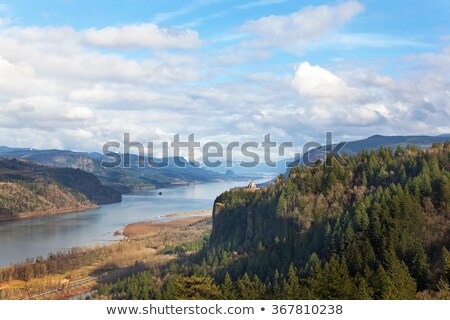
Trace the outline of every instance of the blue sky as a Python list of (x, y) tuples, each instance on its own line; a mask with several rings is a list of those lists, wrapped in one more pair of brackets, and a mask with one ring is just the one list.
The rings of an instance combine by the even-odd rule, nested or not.
[[(93, 27), (98, 28), (146, 22), (154, 22), (163, 27), (171, 27), (176, 26), (192, 28), (199, 32), (201, 38), (210, 42), (209, 48), (228, 45), (234, 41), (224, 43), (220, 40), (229, 37), (242, 24), (247, 21), (270, 15), (287, 15), (307, 6), (314, 6), (326, 4), (333, 5), (343, 1), (313, 1), (277, 0), (233, 1), (209, 0), (187, 1), (165, 1), (161, 0), (151, 1), (108, 1), (104, 0), (94, 1), (83, 0), (37, 1), (14, 0), (1, 2), (9, 7), (14, 24), (25, 26), (60, 26), (69, 25), (79, 30)], [(444, 0), (418, 1), (360, 1), (366, 10), (340, 31), (349, 34), (353, 33), (378, 35), (378, 44), (374, 42), (373, 47), (360, 45), (356, 48), (350, 45), (337, 48), (311, 49), (302, 54), (305, 58), (317, 59), (317, 62), (329, 62), (339, 57), (363, 60), (367, 58), (386, 57), (393, 58), (412, 53), (417, 53), (440, 48), (439, 37), (450, 33), (450, 24), (448, 18), (450, 3)], [(294, 57), (280, 55), (280, 61), (295, 61)]]
[(48, 1), (0, 0), (0, 76), (9, 81), (0, 81), (0, 114), (0, 134), (20, 125), (22, 132), (8, 138), (3, 144), (26, 146), (82, 149), (97, 149), (106, 140), (117, 139), (128, 130), (140, 140), (163, 140), (178, 132), (185, 134), (194, 132), (203, 140), (261, 139), (264, 133), (271, 132), (278, 140), (292, 140), (298, 143), (322, 137), (325, 131), (333, 131), (340, 137), (354, 139), (374, 134), (438, 134), (449, 132), (448, 77), (450, 54), (450, 2), (441, 0), (423, 1), (318, 1), (268, 0), (238, 1), (207, 0), (187, 1), (80, 1), (70, 0)]

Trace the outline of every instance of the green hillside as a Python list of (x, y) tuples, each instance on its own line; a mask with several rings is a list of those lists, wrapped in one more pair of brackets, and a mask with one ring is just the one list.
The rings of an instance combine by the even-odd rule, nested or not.
[(414, 147), (391, 149), (382, 147), (377, 151), (363, 151), (345, 159), (348, 166), (339, 166), (333, 157), (327, 158), (326, 165), (293, 168), (288, 178), (281, 176), (265, 189), (236, 189), (224, 193), (215, 200), (213, 218), (213, 229), (208, 243), (195, 255), (187, 258), (180, 254), (180, 261), (158, 271), (149, 271), (101, 288), (101, 294), (116, 297), (144, 297), (168, 299), (406, 299), (422, 298), (445, 299), (450, 298), (450, 144), (446, 142), (425, 150)]
[(81, 210), (94, 207), (99, 204), (103, 204), (121, 201), (121, 194), (102, 185), (100, 181), (93, 175), (77, 169), (67, 169), (53, 168), (37, 165), (27, 161), (15, 159), (0, 159), (0, 219), (5, 219), (43, 214), (51, 214)]

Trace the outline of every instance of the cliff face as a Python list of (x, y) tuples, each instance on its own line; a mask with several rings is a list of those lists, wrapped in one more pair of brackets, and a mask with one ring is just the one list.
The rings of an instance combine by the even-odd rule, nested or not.
[(247, 189), (235, 189), (224, 193), (217, 198), (214, 204), (213, 215), (213, 228), (210, 241), (212, 246), (221, 246), (231, 244), (234, 250), (240, 251), (250, 249), (254, 247), (261, 241), (264, 243), (271, 243), (276, 238), (286, 241), (295, 240), (299, 226), (297, 222), (288, 217), (281, 217), (276, 215), (275, 211), (277, 204), (277, 199), (272, 199), (268, 201), (260, 199), (266, 196), (268, 190), (264, 189), (259, 189), (251, 192)]
[(27, 161), (12, 159), (0, 159), (0, 219), (11, 219), (38, 215), (64, 213), (94, 208), (100, 204), (112, 203), (121, 201), (121, 194), (102, 185), (96, 177), (80, 170), (51, 168), (34, 164)]
[(213, 217), (213, 228), (211, 236), (211, 245), (223, 245), (232, 244), (233, 248), (237, 250), (243, 250), (252, 246), (255, 242), (259, 240), (262, 234), (267, 234), (273, 232), (271, 223), (264, 223), (270, 220), (262, 213), (255, 209), (254, 205), (261, 194), (262, 190), (257, 190), (251, 193), (246, 189), (236, 189), (224, 193), (217, 198), (214, 204)]
[(216, 200), (214, 204), (213, 211), (212, 216), (213, 214), (213, 229), (216, 229), (221, 227), (221, 211), (224, 207), (224, 205)]

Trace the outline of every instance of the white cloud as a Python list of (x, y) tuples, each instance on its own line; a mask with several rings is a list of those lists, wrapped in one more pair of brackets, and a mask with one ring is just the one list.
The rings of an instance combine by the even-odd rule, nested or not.
[(312, 66), (307, 62), (303, 62), (296, 68), (292, 82), (293, 88), (297, 90), (300, 95), (330, 103), (334, 103), (352, 100), (354, 100), (361, 94), (355, 89), (350, 87), (340, 78), (331, 72), (319, 66)]
[(347, 23), (355, 16), (363, 11), (364, 7), (359, 2), (349, 1), (333, 7), (329, 6), (307, 7), (291, 14), (286, 16), (278, 16), (274, 15), (265, 17), (247, 22), (239, 28), (240, 31), (253, 35), (257, 38), (249, 41), (245, 44), (248, 46), (264, 48), (264, 47), (281, 48), (295, 50), (303, 47), (306, 43), (314, 41), (326, 35)]
[(20, 27), (14, 26), (1, 30), (3, 37), (14, 39), (18, 41), (31, 43), (36, 44), (42, 43), (47, 45), (51, 43), (54, 44), (58, 44), (70, 42), (76, 42), (80, 40), (80, 36), (75, 29), (69, 26), (53, 27)]
[(189, 29), (165, 28), (161, 28), (155, 24), (136, 24), (126, 25), (119, 27), (107, 27), (100, 29), (91, 28), (78, 31), (69, 26), (55, 27), (12, 27), (2, 30), (2, 34), (7, 37), (17, 40), (31, 42), (36, 46), (54, 44), (55, 46), (66, 45), (78, 45), (93, 46), (111, 49), (127, 50), (142, 49), (192, 49), (200, 47), (202, 43), (197, 32)]
[(291, 85), (298, 93), (307, 106), (306, 113), (310, 115), (310, 120), (318, 125), (340, 125), (363, 126), (373, 125), (386, 120), (390, 116), (390, 112), (376, 94), (370, 94), (371, 86), (359, 87), (355, 87), (348, 85), (346, 81), (337, 75), (326, 69), (319, 66), (312, 66), (307, 62), (302, 62), (295, 70)]
[[(295, 70), (291, 83), (292, 88), (298, 93), (297, 103), (298, 109), (293, 112), (305, 120), (298, 123), (311, 129), (324, 128), (349, 134), (348, 126), (352, 126), (352, 134), (359, 132), (369, 136), (367, 132), (389, 134), (410, 134), (414, 133), (429, 134), (450, 132), (449, 121), (449, 107), (444, 88), (450, 84), (449, 80), (444, 80), (437, 74), (416, 72), (412, 78), (410, 74), (401, 79), (395, 80), (368, 70), (356, 69), (341, 70), (339, 75), (319, 66), (312, 66), (307, 62), (302, 62)], [(291, 112), (287, 117), (294, 117)]]
[[(152, 51), (152, 57), (136, 58), (128, 58), (124, 55), (106, 50), (94, 50), (83, 41), (84, 31), (77, 31), (71, 27), (7, 27), (0, 30), (0, 132), (15, 130), (16, 134), (4, 136), (4, 144), (12, 145), (41, 147), (48, 141), (46, 148), (67, 148), (91, 150), (99, 150), (104, 142), (113, 138), (120, 139), (127, 130), (133, 133), (139, 133), (141, 138), (146, 139), (158, 137), (153, 132), (156, 123), (160, 123), (161, 130), (171, 131), (182, 130), (189, 117), (189, 105), (192, 101), (186, 95), (165, 89), (180, 87), (184, 82), (200, 80), (201, 64), (196, 56), (179, 52), (174, 54), (162, 51)], [(182, 108), (186, 110), (183, 114), (175, 115)], [(165, 44), (157, 44), (161, 46), (170, 45), (174, 38)], [(46, 135), (52, 135), (51, 139), (41, 139)], [(28, 136), (20, 134), (19, 132), (28, 132)]]
[[(291, 74), (287, 65), (272, 66), (262, 62), (272, 54), (272, 48), (291, 49), (318, 39), (350, 20), (363, 7), (354, 1), (336, 6), (310, 7), (288, 16), (273, 16), (250, 22), (246, 31), (256, 36), (252, 44), (265, 48), (244, 47), (206, 48), (202, 50), (170, 50), (165, 48), (196, 48), (201, 41), (195, 31), (175, 29), (163, 29), (153, 25), (144, 24), (99, 29), (77, 30), (72, 27), (0, 27), (0, 129), (2, 144), (43, 148), (69, 148), (81, 150), (99, 150), (106, 141), (122, 139), (124, 132), (130, 132), (134, 140), (159, 142), (178, 132), (185, 136), (193, 132), (203, 141), (217, 139), (223, 143), (245, 139), (259, 140), (270, 131), (278, 140), (299, 141), (320, 137), (328, 130), (354, 137), (361, 137), (376, 133), (393, 134), (433, 134), (449, 132), (450, 82), (448, 78), (450, 50), (408, 57), (415, 65), (405, 74), (394, 78), (372, 71), (347, 64), (320, 66), (303, 61)], [(134, 48), (146, 49), (144, 55), (118, 50)], [(240, 62), (259, 61), (241, 69)], [(179, 44), (175, 40), (183, 41), (185, 36), (189, 41)]]
[(426, 43), (416, 40), (418, 39), (403, 37), (398, 37), (381, 34), (371, 33), (343, 33), (341, 34), (336, 34), (332, 36), (323, 43), (318, 45), (327, 46), (339, 45), (340, 47), (352, 48), (358, 47), (375, 48), (408, 47), (424, 48), (425, 47), (433, 47)]
[(440, 52), (436, 53), (425, 53), (407, 56), (405, 60), (414, 62), (418, 64), (418, 67), (422, 68), (425, 66), (431, 66), (437, 70), (435, 71), (442, 71), (442, 68), (445, 68), (446, 71), (450, 70), (450, 46), (445, 46)]
[(30, 66), (26, 65), (21, 65), (23, 66), (16, 65), (5, 59), (0, 55), (0, 91), (4, 95), (8, 93), (14, 93), (19, 94), (25, 88), (30, 85), (34, 77), (34, 71)]
[(170, 49), (168, 48), (191, 49), (200, 47), (202, 43), (197, 32), (192, 30), (180, 30), (173, 28), (161, 28), (155, 24), (147, 23), (141, 24), (127, 25), (120, 27), (106, 27), (102, 29), (96, 29), (92, 28), (83, 31), (83, 41), (90, 45), (114, 49), (124, 49), (128, 50), (132, 49), (143, 48)]

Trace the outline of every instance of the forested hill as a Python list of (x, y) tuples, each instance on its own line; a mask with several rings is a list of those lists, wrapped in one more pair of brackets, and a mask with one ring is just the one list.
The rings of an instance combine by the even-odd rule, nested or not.
[(326, 158), (326, 165), (317, 163), (315, 167), (294, 167), (287, 178), (281, 176), (267, 188), (254, 191), (242, 189), (225, 192), (216, 199), (213, 220), (213, 228), (208, 251), (204, 253), (206, 261), (212, 261), (210, 272), (218, 283), (224, 283), (239, 296), (239, 285), (247, 282), (248, 288), (260, 288), (249, 293), (247, 298), (326, 299), (406, 299), (418, 296), (429, 297), (435, 294), (443, 298), (447, 294), (450, 278), (450, 256), (448, 251), (450, 243), (450, 142), (444, 142), (424, 151), (415, 147), (391, 149), (383, 147), (376, 151), (364, 151), (345, 159), (348, 166), (340, 166), (333, 157)]
[(24, 160), (0, 158), (0, 219), (6, 219), (44, 214), (53, 214), (81, 210), (94, 207), (99, 204), (121, 202), (121, 193), (104, 186), (94, 175), (78, 169), (60, 168), (53, 168), (35, 164)]

